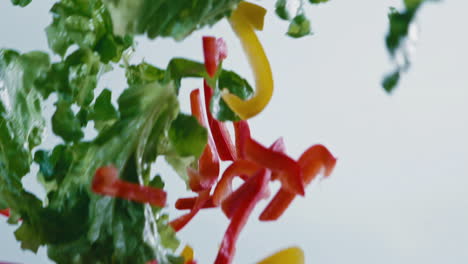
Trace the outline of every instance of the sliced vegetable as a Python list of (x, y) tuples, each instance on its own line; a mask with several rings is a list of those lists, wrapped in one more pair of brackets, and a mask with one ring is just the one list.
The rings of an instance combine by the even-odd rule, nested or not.
[(228, 167), (224, 172), (221, 179), (218, 183), (214, 191), (213, 196), (213, 205), (220, 205), (222, 201), (232, 193), (232, 182), (235, 176), (238, 176), (245, 180), (259, 170), (261, 167), (253, 162), (246, 160), (237, 160)]
[(189, 246), (185, 246), (185, 247), (182, 252), (181, 255), (184, 259), (185, 260), (184, 264), (196, 264), (196, 261), (192, 258), (194, 258), (194, 254), (193, 249)]
[(114, 167), (108, 166), (97, 169), (92, 182), (92, 189), (95, 193), (134, 201), (142, 203), (148, 203), (154, 206), (160, 207), (164, 207), (166, 203), (166, 192), (160, 189), (147, 186), (143, 186), (123, 181), (118, 178), (118, 170)]
[[(180, 198), (176, 201), (175, 206), (176, 209), (181, 210), (192, 209), (198, 197), (192, 197), (188, 198)], [(205, 203), (202, 208), (202, 209), (213, 208), (217, 207), (217, 206), (213, 204), (213, 201), (211, 196)]]
[(250, 138), (245, 141), (245, 154), (247, 159), (255, 162), (273, 171), (279, 173), (278, 176), (283, 188), (293, 193), (298, 194), (303, 196), (305, 193), (300, 168), (297, 162), (285, 154), (271, 150)]
[[(200, 191), (210, 189), (216, 181), (219, 175), (219, 159), (217, 154), (214, 149), (214, 143), (210, 137), (198, 161), (198, 170), (187, 168), (187, 173), (189, 176), (189, 185), (192, 191)], [(192, 115), (195, 116), (202, 126), (207, 126), (204, 116), (201, 102), (199, 89), (197, 89), (192, 91), (190, 95), (190, 99)]]
[(267, 11), (261, 7), (251, 3), (245, 2), (241, 2), (230, 18), (230, 23), (234, 31), (240, 40), (243, 48), (246, 54), (255, 76), (256, 88), (255, 94), (249, 99), (245, 101), (241, 99), (237, 96), (231, 93), (226, 89), (222, 92), (222, 97), (228, 105), (237, 115), (243, 119), (251, 118), (261, 112), (269, 102), (273, 93), (273, 78), (270, 65), (263, 48), (254, 31), (256, 29), (261, 30), (263, 26), (263, 19)]
[(0, 215), (5, 215), (3, 216), (9, 217), (10, 215), (10, 209), (6, 208), (8, 209), (4, 209), (0, 210)]
[(257, 263), (258, 264), (304, 264), (305, 262), (304, 252), (298, 247), (292, 247), (290, 248), (284, 249), (268, 257)]
[[(213, 89), (209, 86), (206, 80), (204, 82), (205, 106), (206, 112), (211, 133), (218, 153), (221, 160), (225, 161), (230, 160), (234, 160), (236, 156), (234, 147), (231, 140), (227, 129), (224, 124), (213, 117), (210, 111), (210, 104), (213, 93)], [(227, 55), (225, 43), (220, 39), (205, 36), (203, 39), (203, 44), (205, 63), (206, 70), (211, 77), (215, 75), (219, 62)]]
[(223, 239), (216, 259), (214, 263), (217, 264), (228, 264), (232, 262), (234, 255), (236, 246), (236, 242), (240, 234), (255, 206), (262, 197), (265, 190), (270, 179), (270, 174), (268, 170), (263, 169), (250, 178), (239, 188), (233, 193), (223, 202), (223, 206), (228, 213), (228, 215), (232, 215), (231, 220)]
[[(336, 158), (331, 154), (327, 148), (322, 145), (314, 145), (305, 151), (300, 157), (298, 162), (300, 166), (305, 186), (311, 183), (322, 170), (324, 170), (324, 176), (328, 177), (331, 173), (336, 163)], [(292, 202), (296, 196), (295, 194), (282, 187), (261, 214), (259, 218), (262, 221), (270, 221), (277, 220), (282, 215)]]
[(247, 158), (246, 157), (245, 152), (245, 141), (251, 137), (250, 130), (249, 126), (247, 121), (243, 120), (234, 123), (236, 149), (238, 156), (238, 158), (243, 159)]
[(209, 199), (209, 190), (205, 191), (203, 191), (199, 193), (199, 195), (196, 200), (194, 205), (189, 213), (185, 214), (170, 222), (170, 226), (177, 232), (181, 230), (199, 211), (203, 206)]

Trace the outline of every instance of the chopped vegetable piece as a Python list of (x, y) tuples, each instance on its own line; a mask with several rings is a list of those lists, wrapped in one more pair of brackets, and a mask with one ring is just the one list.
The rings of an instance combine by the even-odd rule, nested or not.
[(286, 148), (284, 140), (282, 137), (280, 137), (271, 145), (269, 149), (276, 152), (284, 153), (286, 152)]
[(5, 216), (8, 217), (10, 216), (10, 209), (6, 208), (8, 209), (4, 209), (0, 210), (0, 214)]
[(249, 126), (247, 121), (243, 120), (234, 123), (235, 135), (236, 150), (238, 155), (238, 158), (242, 159), (246, 159), (245, 152), (245, 141), (251, 137), (250, 130)]
[(194, 256), (194, 252), (192, 248), (191, 247), (187, 245), (187, 247), (186, 245), (181, 253), (181, 257), (183, 257), (185, 261), (185, 263), (189, 263), (188, 262), (193, 260)]
[(245, 180), (259, 170), (261, 167), (253, 162), (246, 160), (237, 160), (228, 167), (224, 172), (221, 179), (218, 183), (214, 191), (213, 196), (213, 205), (220, 205), (222, 201), (232, 193), (232, 182), (235, 176), (238, 176)]
[(123, 181), (118, 178), (118, 170), (112, 166), (105, 166), (97, 169), (92, 182), (92, 189), (95, 193), (134, 201), (142, 203), (148, 203), (154, 206), (160, 207), (164, 207), (166, 203), (166, 192), (160, 189), (147, 186), (143, 186), (136, 184)]
[(288, 191), (302, 195), (304, 195), (304, 186), (301, 178), (301, 174), (299, 166), (296, 162), (281, 151), (286, 149), (282, 139), (277, 140), (269, 149), (266, 148), (251, 138), (249, 126), (247, 121), (243, 120), (244, 121), (235, 122), (234, 125), (236, 136), (236, 146), (239, 157), (241, 157), (255, 162), (273, 171), (272, 179), (279, 179), (283, 185)]
[(263, 8), (251, 3), (245, 2), (241, 2), (238, 7), (231, 16), (229, 21), (234, 31), (240, 40), (243, 48), (247, 56), (255, 77), (256, 85), (256, 90), (254, 95), (249, 99), (245, 101), (235, 95), (230, 93), (227, 89), (223, 89), (222, 97), (228, 105), (237, 115), (243, 119), (251, 118), (261, 112), (269, 102), (273, 93), (273, 78), (270, 65), (262, 46), (255, 33), (254, 29), (261, 29), (263, 23), (259, 23), (259, 19), (263, 20), (266, 11), (259, 11)]
[(304, 252), (300, 248), (296, 247), (292, 247), (280, 251), (268, 257), (257, 263), (258, 264), (286, 264), (284, 263), (291, 264), (304, 264), (305, 262)]
[[(198, 171), (189, 167), (187, 169), (187, 173), (189, 176), (189, 185), (192, 190), (197, 192), (200, 191), (210, 189), (216, 181), (219, 175), (219, 159), (214, 149), (214, 144), (210, 136), (208, 142), (208, 143), (205, 147), (203, 152), (198, 161)], [(192, 115), (195, 116), (202, 126), (207, 126), (203, 115), (203, 111), (201, 103), (200, 94), (198, 89), (191, 92), (190, 97)]]
[(229, 214), (232, 214), (231, 221), (227, 229), (222, 242), (216, 259), (214, 263), (217, 264), (228, 264), (232, 262), (234, 255), (236, 242), (240, 234), (255, 206), (262, 197), (265, 190), (270, 179), (270, 174), (268, 170), (263, 169), (250, 178), (229, 197), (223, 202), (223, 206), (228, 203), (225, 208), (229, 208)]
[[(323, 168), (324, 170), (324, 176), (328, 177), (331, 173), (335, 165), (336, 159), (332, 155), (327, 148), (322, 145), (314, 145), (305, 151), (300, 157), (298, 162), (301, 169), (305, 186), (311, 183), (316, 177)], [(294, 199), (296, 195), (282, 187), (261, 214), (259, 218), (262, 221), (270, 221), (277, 220), (289, 206)]]
[(319, 144), (311, 147), (304, 152), (299, 159), (298, 162), (303, 172), (303, 176), (305, 184), (308, 185), (315, 178), (322, 168), (324, 169), (324, 176), (327, 177), (331, 174), (334, 168), (336, 163), (336, 159), (325, 146)]
[[(279, 137), (269, 148), (270, 150), (282, 153), (286, 153), (286, 148), (284, 140), (282, 137)], [(271, 180), (275, 180), (279, 179), (279, 172), (272, 172)]]
[[(179, 210), (183, 210), (192, 209), (198, 197), (192, 197), (190, 198), (180, 198), (176, 201), (175, 206), (175, 208)], [(217, 206), (213, 204), (213, 202), (212, 197), (210, 197), (203, 206), (202, 209), (214, 208), (217, 207)]]
[(250, 138), (245, 141), (245, 154), (247, 159), (255, 162), (275, 172), (279, 172), (278, 176), (283, 188), (289, 191), (303, 196), (305, 194), (304, 185), (301, 174), (301, 171), (298, 163), (285, 154), (271, 150), (261, 145), (261, 144)]
[[(206, 113), (211, 133), (220, 159), (224, 161), (230, 160), (230, 161), (234, 160), (236, 156), (234, 147), (231, 140), (227, 129), (224, 124), (213, 117), (210, 111), (210, 102), (213, 95), (213, 89), (208, 84), (206, 80), (204, 82), (205, 104)], [(205, 63), (205, 67), (209, 75), (213, 77), (215, 74), (220, 60), (226, 57), (227, 53), (224, 40), (206, 36), (203, 39), (203, 44)]]
[(200, 192), (198, 197), (197, 198), (193, 207), (189, 213), (185, 214), (174, 220), (169, 223), (172, 228), (177, 232), (181, 230), (199, 211), (203, 206), (209, 199), (209, 190), (205, 191)]

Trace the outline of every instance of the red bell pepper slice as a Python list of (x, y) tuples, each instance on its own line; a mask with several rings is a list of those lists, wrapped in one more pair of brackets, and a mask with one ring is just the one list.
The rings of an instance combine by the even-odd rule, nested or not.
[[(208, 142), (203, 152), (198, 161), (198, 171), (187, 167), (187, 172), (189, 176), (189, 185), (191, 189), (196, 192), (206, 190), (211, 188), (216, 181), (219, 175), (219, 158), (216, 153), (213, 146), (214, 145), (210, 136)], [(194, 115), (202, 126), (207, 127), (206, 122), (203, 115), (203, 110), (201, 101), (200, 97), (200, 93), (199, 89), (196, 89), (191, 92), (190, 96), (191, 108), (192, 115)]]
[(220, 205), (222, 201), (232, 193), (232, 182), (235, 176), (240, 176), (243, 180), (247, 180), (249, 176), (250, 176), (257, 172), (261, 167), (255, 163), (247, 160), (237, 160), (230, 165), (224, 172), (213, 193), (213, 204)]
[(200, 210), (208, 200), (209, 200), (210, 196), (209, 194), (210, 190), (206, 190), (199, 193), (199, 195), (196, 200), (190, 212), (181, 216), (174, 220), (169, 223), (172, 228), (177, 232), (181, 230)]
[(305, 194), (303, 181), (299, 164), (284, 153), (274, 151), (263, 146), (261, 144), (250, 138), (245, 140), (245, 152), (246, 158), (255, 162), (275, 172), (279, 172), (278, 177), (283, 187), (289, 191), (303, 196)]
[(154, 206), (164, 207), (166, 203), (166, 192), (161, 189), (131, 183), (118, 179), (118, 170), (112, 166), (105, 166), (97, 169), (92, 182), (92, 189), (95, 193), (134, 201), (142, 203), (148, 203)]
[(240, 120), (242, 121), (234, 122), (235, 139), (236, 149), (236, 151), (239, 159), (244, 159), (246, 158), (245, 153), (245, 141), (250, 138), (251, 138), (250, 128), (248, 122), (244, 120)]
[[(286, 148), (284, 140), (282, 137), (279, 137), (269, 148), (270, 150), (282, 153), (286, 153)], [(272, 172), (271, 180), (273, 181), (279, 179), (279, 172)]]
[(236, 242), (240, 234), (255, 206), (263, 196), (270, 178), (270, 172), (265, 169), (261, 169), (258, 173), (251, 177), (241, 186), (234, 192), (223, 202), (223, 206), (227, 207), (232, 215), (230, 223), (226, 231), (223, 239), (216, 259), (214, 263), (217, 264), (230, 264), (234, 258)]
[(238, 156), (255, 162), (262, 166), (272, 170), (274, 178), (278, 178), (284, 187), (291, 192), (304, 195), (304, 185), (302, 181), (300, 168), (297, 162), (292, 159), (282, 152), (286, 148), (282, 139), (277, 140), (270, 148), (266, 148), (251, 138), (250, 133), (250, 129), (247, 121), (242, 120), (234, 124), (236, 139), (236, 145)]
[[(314, 145), (304, 152), (300, 157), (298, 162), (301, 168), (303, 179), (306, 186), (310, 184), (316, 177), (323, 168), (324, 170), (324, 174), (327, 178), (331, 173), (336, 163), (336, 158), (331, 154), (327, 148), (322, 145)], [(282, 215), (292, 202), (296, 195), (288, 191), (282, 187), (261, 214), (259, 218), (262, 221), (270, 221), (277, 220)]]
[(151, 261), (150, 261), (145, 264), (157, 264), (159, 263), (155, 260)]
[(283, 137), (280, 137), (268, 148), (273, 151), (282, 153), (286, 153), (286, 148), (285, 143)]
[[(253, 192), (256, 193), (255, 188), (259, 187), (252, 184), (245, 184), (250, 181), (248, 179), (243, 185), (225, 199), (223, 201), (221, 207), (226, 216), (230, 219), (236, 212), (240, 207), (241, 209), (244, 202), (246, 196), (247, 197), (249, 192)], [(263, 173), (265, 170), (269, 180), (271, 176), (271, 172), (266, 169), (260, 169), (251, 177), (253, 177)], [(260, 199), (264, 197), (265, 192), (267, 192), (268, 186), (265, 187), (260, 194)]]
[(304, 152), (299, 159), (298, 162), (303, 172), (304, 181), (306, 185), (310, 184), (321, 170), (324, 169), (324, 176), (327, 177), (331, 174), (335, 166), (337, 160), (326, 147), (320, 144), (318, 144), (311, 147)]
[[(190, 197), (188, 198), (180, 198), (176, 201), (175, 206), (176, 209), (181, 210), (191, 210), (194, 206), (198, 197)], [(216, 208), (218, 206), (214, 205), (212, 197), (210, 197), (205, 203), (202, 207), (202, 209)]]
[[(228, 131), (224, 124), (213, 117), (210, 111), (210, 102), (213, 95), (213, 90), (205, 80), (204, 82), (205, 104), (206, 112), (211, 133), (213, 137), (216, 148), (221, 160), (225, 161), (229, 160), (231, 161), (235, 159), (236, 155), (235, 150)], [(205, 67), (208, 73), (212, 78), (215, 74), (220, 60), (224, 59), (227, 55), (227, 51), (226, 46), (223, 40), (213, 37), (203, 36), (203, 47), (204, 51)]]
[(0, 214), (5, 216), (8, 217), (10, 216), (10, 209), (8, 208), (6, 209), (4, 209), (0, 210)]

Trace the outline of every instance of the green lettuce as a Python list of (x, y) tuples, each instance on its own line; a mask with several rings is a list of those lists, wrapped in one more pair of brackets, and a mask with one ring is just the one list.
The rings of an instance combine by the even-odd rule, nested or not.
[[(425, 2), (428, 2), (432, 0), (404, 0), (404, 9), (400, 11), (392, 7), (388, 15), (389, 21), (389, 29), (385, 39), (385, 43), (390, 56), (393, 60), (402, 59), (404, 62), (397, 62), (397, 67), (385, 76), (382, 82), (382, 85), (385, 90), (390, 93), (397, 87), (401, 74), (407, 71), (410, 65), (410, 58), (405, 46), (405, 41), (409, 41), (408, 36), (410, 27), (414, 20), (418, 12)], [(397, 56), (401, 56), (401, 58), (397, 58)]]
[(128, 34), (132, 35), (145, 34), (150, 38), (163, 37), (171, 37), (177, 40), (181, 40), (187, 36), (195, 30), (207, 25), (213, 25), (225, 16), (228, 16), (241, 0), (220, 0), (216, 1), (206, 0), (196, 0), (188, 2), (185, 0), (161, 0), (157, 1), (151, 0), (103, 0), (111, 15), (114, 27), (114, 31), (118, 35), (124, 36)]

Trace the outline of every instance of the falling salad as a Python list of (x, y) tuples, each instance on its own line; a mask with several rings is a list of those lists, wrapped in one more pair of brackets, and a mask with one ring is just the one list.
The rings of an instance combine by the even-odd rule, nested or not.
[[(308, 185), (320, 176), (329, 177), (336, 163), (336, 157), (322, 144), (310, 144), (298, 158), (288, 154), (282, 136), (269, 146), (260, 142), (261, 135), (251, 134), (249, 120), (267, 108), (275, 90), (274, 73), (257, 34), (263, 29), (266, 10), (261, 5), (239, 0), (169, 0), (60, 0), (55, 2), (51, 10), (53, 21), (45, 30), (51, 52), (37, 51), (22, 53), (13, 49), (0, 48), (0, 213), (9, 224), (18, 226), (14, 234), (23, 249), (35, 252), (41, 247), (46, 247), (48, 258), (57, 263), (130, 263), (187, 264), (199, 263), (191, 247), (177, 238), (177, 232), (190, 226), (191, 220), (204, 210), (213, 209), (223, 213), (229, 221), (224, 234), (212, 235), (220, 244), (213, 264), (232, 264), (236, 254), (236, 243), (248, 221), (278, 221), (297, 197), (306, 196)], [(132, 65), (129, 59), (136, 46), (134, 36), (145, 35), (150, 39), (166, 37), (181, 41), (198, 29), (213, 25), (222, 20), (227, 20), (242, 47), (254, 77), (251, 83), (233, 70), (223, 67), (223, 61), (229, 60), (229, 45), (221, 36), (204, 36), (200, 41), (203, 45), (203, 61), (174, 57), (165, 68), (146, 61)], [(277, 0), (275, 14), (289, 24), (287, 36), (295, 38), (311, 35), (310, 22), (305, 13), (302, 2), (295, 8), (286, 0)], [(157, 159), (164, 159), (186, 184), (188, 191), (173, 204), (168, 204), (164, 181), (166, 176), (152, 174)], [(117, 104), (112, 102), (113, 89), (97, 89), (100, 78), (117, 67), (124, 68), (127, 88), (118, 96)], [(288, 263), (306, 263), (301, 248), (286, 245), (283, 249), (259, 262), (263, 264)], [(182, 113), (178, 96), (185, 78), (199, 78), (201, 88), (190, 91), (190, 113)], [(47, 192), (46, 199), (41, 199), (24, 189), (21, 179), (32, 171), (32, 166), (38, 166), (37, 179)], [(62, 140), (52, 148), (44, 148), (42, 143), (48, 122), (53, 133)], [(98, 135), (91, 139), (87, 139), (83, 129), (92, 123)], [(54, 114), (49, 118), (44, 114), (44, 105), (53, 98)], [(258, 216), (251, 213), (263, 199), (268, 203)], [(174, 207), (182, 212), (178, 217), (166, 214), (166, 207)], [(31, 0), (11, 0), (12, 4), (27, 8)], [(272, 181), (280, 182), (278, 192), (269, 191)], [(237, 177), (243, 182), (235, 189), (233, 182)], [(308, 0), (312, 4), (319, 4), (328, 0)]]

